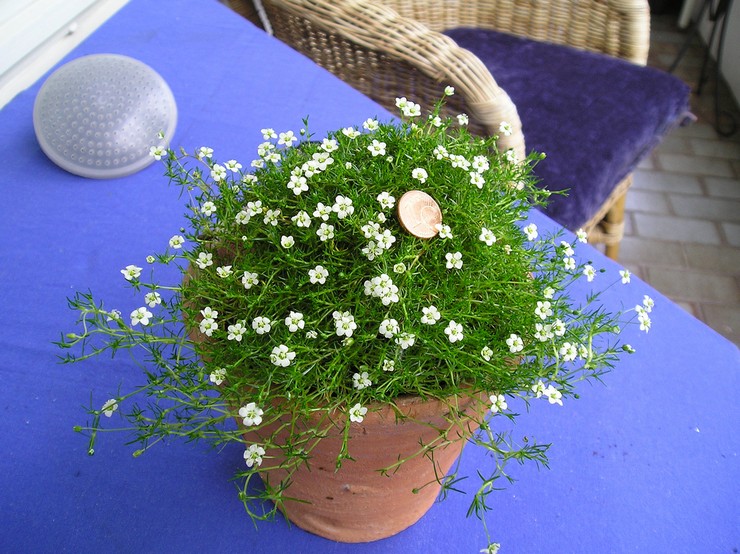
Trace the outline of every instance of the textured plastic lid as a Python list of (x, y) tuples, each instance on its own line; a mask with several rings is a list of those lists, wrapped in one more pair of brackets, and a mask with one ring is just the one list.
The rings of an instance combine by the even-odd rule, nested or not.
[(43, 151), (53, 162), (73, 174), (93, 178), (115, 178), (135, 173), (155, 161), (149, 154), (150, 146), (167, 146), (173, 135), (177, 121), (177, 108), (173, 94), (164, 79), (148, 65), (129, 57), (115, 54), (98, 54), (79, 58), (65, 64), (50, 75), (39, 91), (34, 104), (33, 123), (37, 139)]

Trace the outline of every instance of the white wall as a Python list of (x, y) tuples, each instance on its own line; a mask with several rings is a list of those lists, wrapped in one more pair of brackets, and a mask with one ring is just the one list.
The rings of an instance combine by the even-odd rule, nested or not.
[(129, 0), (0, 0), (0, 109), (17, 94), (35, 82), (50, 68), (74, 48), (107, 19), (122, 7)]

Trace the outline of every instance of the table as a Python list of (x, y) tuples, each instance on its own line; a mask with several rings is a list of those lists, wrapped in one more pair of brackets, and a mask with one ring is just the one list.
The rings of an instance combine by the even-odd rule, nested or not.
[[(97, 182), (67, 174), (47, 160), (35, 141), (31, 117), (34, 98), (43, 79), (0, 111), (0, 143), (3, 159), (0, 186), (3, 195), (1, 290), (4, 297), (0, 360), (3, 454), (0, 458), (0, 552), (297, 552), (304, 553), (478, 552), (485, 542), (480, 523), (464, 516), (470, 497), (455, 495), (438, 504), (415, 526), (392, 538), (365, 545), (338, 544), (308, 534), (279, 520), (254, 527), (244, 512), (230, 478), (243, 461), (239, 445), (220, 450), (174, 442), (134, 460), (123, 436), (103, 436), (94, 457), (86, 456), (87, 440), (71, 430), (85, 418), (82, 406), (117, 389), (136, 385), (140, 370), (123, 357), (70, 366), (58, 365), (53, 341), (73, 327), (75, 314), (66, 307), (66, 297), (85, 289), (124, 309), (132, 301), (118, 270), (156, 250), (184, 223), (182, 205), (157, 164), (129, 177)], [(638, 350), (606, 377), (606, 385), (582, 386), (582, 398), (560, 407), (538, 402), (520, 418), (517, 433), (551, 443), (551, 470), (538, 470), (533, 465), (511, 468), (519, 481), (496, 494), (487, 524), (505, 553), (557, 552), (731, 552), (740, 545), (738, 402), (740, 355), (737, 348), (642, 282), (633, 282), (629, 300), (618, 288), (607, 300), (613, 308), (649, 293), (656, 301), (651, 333), (627, 338)], [(86, 54), (108, 52), (126, 54), (148, 63), (168, 81), (178, 102), (180, 119), (173, 146), (212, 146), (220, 159), (251, 159), (263, 127), (298, 130), (302, 118), (309, 114), (315, 134), (388, 113), (213, 0), (133, 0), (63, 61)], [(462, 472), (471, 475), (487, 460), (483, 453), (469, 446), (465, 453)], [(585, 247), (598, 266), (616, 273), (617, 265)], [(556, 227), (543, 215), (532, 216), (540, 227)]]

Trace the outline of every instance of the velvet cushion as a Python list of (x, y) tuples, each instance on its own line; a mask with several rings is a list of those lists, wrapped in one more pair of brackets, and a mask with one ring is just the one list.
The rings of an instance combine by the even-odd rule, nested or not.
[(553, 195), (545, 212), (568, 229), (577, 230), (593, 216), (615, 187), (659, 141), (664, 134), (688, 112), (689, 87), (672, 75), (605, 55), (525, 39), (489, 30), (460, 28), (445, 32), (461, 46), (476, 54), (489, 69), (496, 81), (509, 95), (516, 106), (522, 122), (527, 151), (544, 152), (548, 157), (536, 166), (535, 172), (548, 190), (570, 189), (567, 196)]

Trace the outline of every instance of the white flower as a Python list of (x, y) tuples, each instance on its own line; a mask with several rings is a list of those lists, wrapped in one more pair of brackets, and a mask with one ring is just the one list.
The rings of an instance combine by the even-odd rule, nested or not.
[(267, 225), (277, 226), (278, 222), (278, 218), (279, 218), (281, 214), (281, 210), (279, 209), (271, 210), (273, 209), (268, 209), (265, 213), (263, 220), (264, 224)]
[(376, 198), (380, 205), (383, 210), (389, 210), (393, 208), (395, 204), (395, 197), (384, 191), (379, 194)]
[(314, 269), (309, 270), (309, 277), (311, 284), (325, 284), (327, 278), (329, 274), (327, 270), (321, 265), (317, 265)]
[(295, 225), (299, 227), (307, 228), (311, 225), (311, 220), (309, 214), (305, 211), (300, 211), (294, 216), (290, 219), (295, 223)]
[(258, 335), (262, 335), (270, 332), (272, 323), (268, 317), (258, 316), (253, 319), (252, 323), (252, 327)]
[(227, 340), (236, 340), (237, 342), (241, 342), (243, 335), (246, 333), (247, 329), (243, 323), (244, 322), (238, 322), (232, 325), (229, 325), (227, 329), (228, 333)]
[(422, 168), (416, 168), (412, 170), (412, 178), (416, 179), (421, 183), (425, 183), (428, 177), (428, 174), (426, 170)]
[(473, 168), (479, 173), (482, 173), (486, 171), (490, 168), (490, 163), (487, 157), (479, 155), (474, 157), (472, 164)]
[(450, 226), (445, 224), (437, 223), (434, 228), (439, 232), (439, 237), (445, 239), (452, 239), (453, 237)]
[(566, 328), (564, 322), (559, 319), (555, 319), (557, 320), (552, 324), (552, 330), (554, 334), (561, 337), (565, 334)]
[(211, 383), (213, 383), (218, 386), (222, 384), (226, 377), (227, 373), (225, 368), (220, 368), (215, 370), (209, 375), (209, 379)]
[(511, 136), (511, 135), (513, 131), (511, 124), (505, 121), (502, 121), (499, 126), (499, 132), (505, 136)]
[(286, 147), (290, 147), (298, 140), (293, 131), (289, 130), (290, 131), (279, 133), (278, 139), (278, 144), (280, 145), (284, 144)]
[(195, 261), (196, 265), (201, 269), (205, 269), (213, 264), (213, 257), (212, 253), (200, 252), (197, 259)]
[(622, 284), (626, 284), (630, 283), (631, 278), (631, 274), (629, 270), (625, 269), (619, 271), (620, 276), (621, 278), (621, 282)]
[(286, 345), (282, 344), (281, 345), (274, 347), (270, 356), (271, 361), (274, 365), (282, 367), (286, 367), (290, 365), (295, 357), (296, 356), (295, 352), (291, 351)]
[(447, 150), (444, 146), (439, 145), (434, 148), (433, 153), (437, 160), (441, 160), (449, 157), (449, 154)]
[(217, 319), (218, 315), (218, 311), (216, 311), (209, 307), (205, 307), (200, 313), (205, 318)]
[(492, 404), (490, 409), (492, 413), (496, 414), (497, 413), (506, 410), (508, 406), (504, 396), (500, 394), (494, 394), (490, 395), (489, 399)]
[(450, 96), (454, 95), (455, 91), (454, 87), (450, 86), (446, 86), (444, 92), (444, 93), (446, 96)]
[(369, 378), (368, 372), (364, 371), (361, 373), (355, 373), (353, 376), (353, 385), (357, 390), (361, 390), (368, 387), (372, 385), (372, 381)]
[(575, 360), (578, 354), (577, 346), (569, 342), (565, 342), (559, 350), (559, 354), (564, 357), (563, 358), (566, 362)]
[(584, 266), (583, 273), (587, 278), (587, 282), (592, 282), (596, 275), (595, 268), (594, 270), (593, 266), (587, 264), (587, 265)]
[(290, 332), (295, 332), (300, 329), (304, 329), (305, 323), (303, 313), (291, 311), (288, 317), (285, 318), (284, 322), (286, 326), (288, 326)]
[(131, 321), (131, 325), (134, 326), (140, 323), (143, 327), (149, 324), (149, 321), (154, 315), (145, 308), (147, 307), (140, 307), (133, 311), (130, 315)]
[(384, 359), (383, 361), (383, 365), (382, 369), (387, 372), (391, 372), (395, 370), (395, 362), (394, 360)]
[(546, 299), (551, 299), (553, 298), (555, 293), (555, 289), (549, 286), (544, 289), (543, 293), (543, 297)]
[(334, 151), (338, 149), (338, 144), (336, 140), (327, 138), (324, 138), (321, 145), (322, 150), (329, 153)]
[(463, 155), (458, 155), (450, 154), (449, 159), (453, 168), (460, 168), (466, 171), (470, 168), (471, 164)]
[(454, 253), (448, 253), (445, 255), (446, 261), (446, 269), (461, 269), (463, 265), (462, 255), (459, 251)]
[(201, 320), (199, 327), (201, 333), (205, 334), (206, 336), (211, 337), (214, 331), (218, 329), (218, 324), (214, 318), (205, 317), (205, 318)]
[(414, 345), (415, 341), (415, 335), (411, 333), (400, 333), (393, 341), (398, 345), (404, 350), (409, 348)]
[(367, 130), (372, 131), (377, 130), (379, 126), (379, 122), (377, 120), (370, 118), (369, 118), (363, 122), (363, 127)]
[(108, 314), (106, 321), (119, 321), (121, 317), (121, 312), (116, 309), (112, 309)]
[(485, 548), (478, 551), (482, 554), (498, 554), (499, 551), (501, 546), (500, 543), (491, 543)]
[(401, 274), (406, 272), (407, 271), (407, 267), (406, 266), (403, 262), (399, 262), (399, 263), (394, 264), (393, 269), (394, 273)]
[(262, 135), (264, 140), (267, 140), (277, 138), (277, 135), (274, 129), (270, 128), (265, 128), (260, 131)]
[(231, 265), (227, 265), (225, 266), (221, 266), (216, 268), (216, 272), (218, 276), (222, 278), (226, 278), (233, 274), (232, 266)]
[(462, 113), (462, 114), (457, 115), (457, 120), (459, 124), (459, 125), (463, 126), (468, 125), (469, 121), (469, 116), (468, 118), (467, 114)]
[[(210, 174), (211, 177), (214, 181), (219, 182), (226, 178), (226, 168), (218, 164), (214, 164), (211, 169)], [(205, 215), (210, 215), (209, 213)]]
[(281, 246), (286, 249), (291, 247), (294, 246), (295, 242), (294, 238), (291, 236), (281, 236)]
[(200, 159), (204, 158), (208, 158), (212, 157), (213, 151), (213, 149), (209, 147), (201, 146), (203, 147), (200, 147), (196, 155), (196, 157)]
[(315, 339), (318, 337), (318, 333), (314, 330), (311, 330), (306, 332), (306, 338), (311, 339)]
[(161, 146), (151, 146), (150, 148), (149, 155), (158, 161), (162, 159), (162, 157), (166, 155), (167, 152), (165, 148)]
[(532, 223), (526, 226), (525, 226), (523, 230), (529, 241), (533, 241), (538, 237), (537, 224)]
[(134, 265), (127, 265), (121, 272), (126, 280), (131, 281), (139, 278), (140, 274), (141, 274), (142, 268)]
[(258, 201), (251, 201), (247, 203), (247, 212), (250, 217), (263, 213), (264, 209), (261, 201), (257, 200)]
[(483, 227), (480, 235), (479, 240), (483, 241), (489, 246), (493, 245), (497, 239), (493, 232), (485, 227)]
[(547, 397), (550, 404), (559, 404), (561, 407), (563, 404), (562, 399), (562, 393), (551, 384), (543, 390), (542, 394)]
[(509, 338), (506, 339), (506, 343), (511, 353), (516, 353), (522, 351), (524, 346), (522, 339), (516, 334), (512, 333)]
[(576, 265), (575, 259), (572, 257), (565, 257), (563, 260), (564, 268), (571, 271), (575, 269)]
[(470, 179), (470, 183), (480, 189), (482, 189), (485, 183), (485, 180), (481, 174), (477, 172), (470, 172), (469, 175)]
[(364, 420), (364, 416), (365, 416), (367, 412), (367, 408), (358, 403), (356, 403), (351, 409), (350, 407), (349, 413), (350, 421), (360, 423)]
[(322, 203), (318, 203), (316, 209), (313, 213), (313, 217), (318, 217), (325, 221), (329, 220), (329, 216), (332, 212), (332, 206), (326, 206)]
[(237, 173), (242, 167), (242, 166), (238, 161), (231, 159), (233, 160), (230, 160), (224, 164), (227, 170), (231, 171), (233, 173)]
[(574, 250), (571, 244), (565, 241), (561, 241), (560, 245), (563, 249), (562, 255), (566, 256), (573, 256), (575, 251)]
[(246, 449), (244, 453), (244, 457), (247, 467), (260, 466), (262, 463), (265, 452), (264, 448), (256, 444), (252, 444)]
[(451, 320), (447, 326), (444, 331), (448, 336), (448, 340), (453, 343), (460, 341), (464, 338), (463, 329), (462, 325)]
[(545, 392), (546, 388), (542, 380), (538, 380), (538, 382), (531, 387), (532, 392), (536, 394), (536, 398), (540, 398)]
[(399, 301), (398, 291), (398, 287), (394, 285), (390, 277), (385, 273), (364, 282), (364, 293), (369, 296), (380, 298), (382, 302), (385, 306)]
[(546, 318), (553, 314), (553, 310), (551, 308), (551, 303), (548, 301), (538, 301), (537, 306), (535, 310), (535, 314), (543, 320), (548, 319)]
[(157, 305), (161, 304), (162, 300), (160, 294), (156, 292), (150, 292), (145, 295), (145, 302), (148, 306), (152, 308), (157, 306)]
[(322, 222), (319, 228), (316, 233), (320, 240), (324, 242), (333, 238), (334, 236), (334, 226), (330, 224), (324, 223)]
[(169, 239), (169, 246), (174, 249), (178, 249), (181, 248), (185, 241), (184, 237), (180, 235), (175, 235)]
[(645, 312), (649, 313), (651, 312), (653, 307), (654, 307), (654, 303), (653, 299), (649, 296), (648, 295), (644, 295), (643, 300), (643, 304), (645, 311)]
[(438, 128), (442, 126), (442, 120), (439, 116), (435, 116), (429, 115), (429, 120), (430, 122), (433, 126)]
[(637, 306), (636, 308), (638, 315), (638, 321), (640, 324), (640, 330), (643, 331), (648, 332), (650, 328), (651, 324), (651, 320), (647, 311), (641, 306)]
[(287, 188), (291, 190), (297, 196), (304, 192), (309, 190), (306, 177), (301, 175), (292, 175), (288, 184), (287, 183)]
[(422, 308), (422, 314), (421, 321), (423, 324), (432, 325), (436, 324), (440, 319), (441, 315), (437, 308), (433, 305)]
[(334, 205), (332, 206), (332, 210), (337, 213), (337, 217), (340, 219), (343, 219), (354, 213), (353, 203), (351, 199), (341, 195), (338, 195), (335, 199)]
[(241, 279), (242, 285), (243, 283), (244, 288), (248, 290), (259, 283), (258, 274), (253, 272), (245, 271)]
[(346, 311), (344, 312), (334, 311), (332, 315), (334, 319), (336, 336), (351, 337), (354, 331), (357, 327), (354, 318), (350, 312)]
[(379, 327), (379, 333), (389, 339), (394, 337), (398, 333), (400, 329), (397, 320), (392, 318), (388, 319), (384, 319), (381, 323)]
[(551, 339), (555, 336), (552, 330), (553, 325), (549, 324), (536, 323), (535, 325), (536, 329), (535, 336), (539, 341), (544, 342)]
[(508, 149), (505, 153), (505, 158), (511, 163), (517, 163), (519, 160), (517, 153), (512, 149)]
[(347, 127), (342, 129), (342, 133), (346, 136), (351, 139), (357, 138), (361, 133), (357, 130), (352, 127)]
[(372, 144), (367, 147), (373, 156), (382, 156), (386, 154), (386, 143), (378, 141), (377, 139), (373, 139)]
[(103, 405), (101, 409), (103, 415), (110, 418), (113, 414), (118, 408), (118, 402), (114, 399), (108, 399)]
[(255, 402), (251, 402), (239, 409), (239, 416), (243, 418), (243, 425), (249, 427), (249, 426), (260, 425), (262, 421), (263, 410), (257, 406)]
[(576, 231), (577, 240), (582, 243), (586, 243), (588, 239), (587, 237), (587, 233), (582, 229), (578, 229), (577, 233)]
[(486, 361), (490, 361), (494, 353), (492, 349), (490, 347), (486, 346), (481, 350), (481, 357)]

